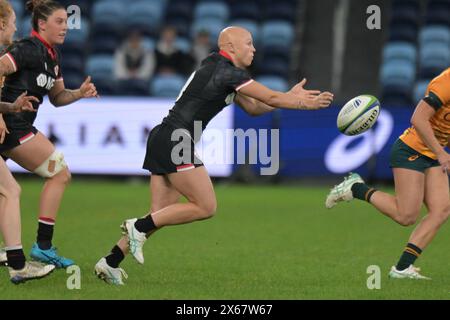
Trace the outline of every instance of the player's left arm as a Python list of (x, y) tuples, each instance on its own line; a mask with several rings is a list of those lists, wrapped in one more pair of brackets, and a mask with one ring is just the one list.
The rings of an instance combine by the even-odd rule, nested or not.
[(276, 109), (260, 101), (245, 95), (241, 93), (237, 93), (236, 97), (235, 98), (235, 102), (247, 113), (252, 116), (256, 116), (264, 114), (272, 111)]
[(66, 89), (63, 80), (57, 80), (52, 88), (49, 93), (49, 98), (51, 103), (56, 107), (65, 106), (72, 103), (84, 98), (99, 97), (95, 85), (91, 82), (91, 78), (92, 77), (88, 76), (79, 89), (73, 90)]

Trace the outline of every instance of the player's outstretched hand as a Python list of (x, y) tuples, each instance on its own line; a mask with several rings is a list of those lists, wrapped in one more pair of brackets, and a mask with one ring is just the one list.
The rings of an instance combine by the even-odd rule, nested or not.
[(333, 100), (334, 96), (332, 93), (328, 92), (323, 92), (318, 95), (311, 99), (311, 98), (301, 100), (302, 102), (303, 107), (308, 110), (314, 110), (329, 107)]
[(25, 91), (13, 102), (15, 103), (10, 104), (10, 108), (9, 112), (13, 113), (20, 112), (36, 112), (36, 111), (33, 107), (32, 103), (33, 101), (39, 103), (39, 99), (33, 96), (27, 96), (27, 91)]
[(298, 96), (302, 99), (313, 99), (318, 95), (322, 92), (319, 90), (308, 90), (303, 87), (306, 83), (306, 78), (303, 78), (300, 82), (295, 85), (289, 92)]
[(308, 90), (303, 87), (307, 83), (305, 78), (295, 85), (289, 92), (298, 96), (301, 102), (302, 109), (312, 110), (324, 108), (329, 106), (333, 100), (334, 95), (329, 92), (322, 92), (319, 90)]
[(96, 89), (95, 85), (92, 83), (91, 82), (91, 76), (88, 76), (81, 86), (80, 87), (80, 91), (82, 98), (87, 98), (96, 97), (98, 98), (99, 96)]

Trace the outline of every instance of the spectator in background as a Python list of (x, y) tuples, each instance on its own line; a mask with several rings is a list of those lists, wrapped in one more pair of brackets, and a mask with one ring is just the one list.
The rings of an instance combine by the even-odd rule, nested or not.
[(191, 50), (191, 54), (195, 61), (195, 69), (199, 68), (201, 63), (211, 52), (213, 48), (212, 47), (210, 41), (210, 35), (208, 31), (206, 30), (200, 30), (196, 35), (194, 41), (194, 43)]
[(163, 29), (155, 50), (156, 60), (156, 73), (161, 74), (177, 74), (189, 75), (193, 71), (194, 63), (193, 58), (179, 49), (176, 45), (177, 32), (175, 28), (170, 26), (168, 26)]
[(122, 46), (116, 50), (115, 55), (115, 71), (114, 69), (115, 78), (121, 80), (131, 79), (150, 80), (153, 74), (155, 67), (155, 57), (152, 51), (144, 47), (141, 34), (137, 31), (131, 33)]

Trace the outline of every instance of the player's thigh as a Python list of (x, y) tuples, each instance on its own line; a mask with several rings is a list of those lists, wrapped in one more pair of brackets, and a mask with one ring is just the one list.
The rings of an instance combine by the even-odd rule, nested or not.
[(151, 205), (151, 211), (154, 212), (173, 204), (178, 203), (181, 195), (176, 188), (172, 185), (167, 176), (161, 175), (152, 175), (150, 179)]
[(191, 170), (174, 173), (168, 175), (169, 180), (179, 193), (185, 196), (190, 201), (202, 206), (215, 207), (216, 205), (216, 198), (212, 182), (204, 166), (201, 166)]
[(424, 200), (425, 178), (425, 174), (421, 172), (414, 170), (402, 168), (393, 168), (394, 177), (395, 185), (395, 191), (398, 211), (402, 214), (409, 214), (416, 213), (417, 215), (420, 213), (420, 209)]
[(30, 171), (33, 171), (41, 165), (44, 161), (48, 159), (55, 150), (54, 146), (42, 133), (38, 132), (33, 138), (25, 143), (14, 148), (4, 153), (8, 157), (24, 168)]
[(425, 202), (430, 214), (444, 214), (448, 212), (450, 207), (449, 186), (449, 182), (447, 173), (443, 172), (441, 166), (429, 168), (426, 172), (425, 179)]

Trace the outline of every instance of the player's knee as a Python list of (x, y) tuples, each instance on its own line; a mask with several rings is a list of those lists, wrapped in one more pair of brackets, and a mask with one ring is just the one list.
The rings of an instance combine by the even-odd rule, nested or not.
[(406, 211), (401, 214), (397, 220), (398, 223), (403, 226), (410, 226), (415, 224), (419, 215), (419, 213), (414, 211)]
[(59, 182), (65, 185), (69, 184), (72, 178), (70, 171), (66, 168), (65, 169), (59, 172), (54, 178), (56, 178), (60, 181)]
[(17, 198), (15, 199), (19, 199), (21, 194), (21, 188), (19, 184), (14, 180), (6, 184), (4, 188), (2, 190), (3, 195), (7, 198), (12, 199)]
[(431, 215), (436, 222), (440, 225), (444, 224), (448, 219), (448, 218), (450, 215), (450, 206), (449, 206), (440, 211), (440, 212), (433, 215)]
[(200, 218), (203, 219), (207, 219), (211, 218), (215, 215), (217, 208), (217, 203), (215, 199), (214, 200), (206, 201), (201, 204), (200, 205)]
[[(55, 150), (41, 165), (34, 170), (35, 173), (44, 178), (52, 178), (59, 175), (62, 171), (68, 171), (66, 162), (65, 162), (63, 153), (57, 150)], [(64, 178), (66, 174), (63, 174), (57, 178)]]

